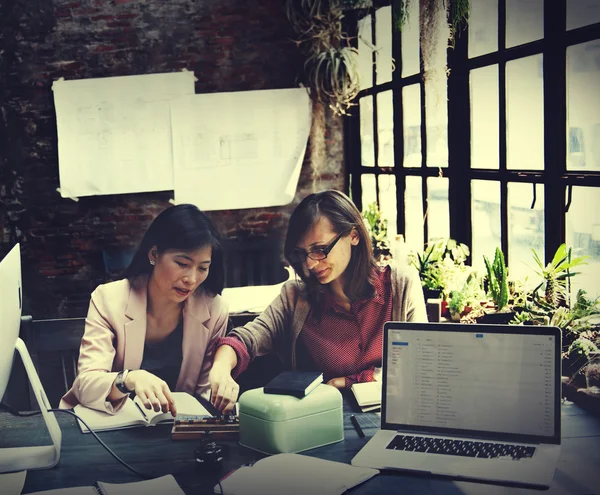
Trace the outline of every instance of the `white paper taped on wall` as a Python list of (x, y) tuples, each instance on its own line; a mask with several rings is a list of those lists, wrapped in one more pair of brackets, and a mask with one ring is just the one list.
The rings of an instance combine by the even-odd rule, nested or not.
[(311, 108), (309, 96), (305, 88), (208, 94), (184, 97), (172, 103), (171, 119), (172, 123), (175, 203), (193, 203), (204, 211), (276, 206), (291, 202), (295, 194), (309, 134), (311, 121)]
[(172, 143), (170, 115), (170, 101), (186, 95), (194, 95), (194, 72), (181, 72), (66, 81), (61, 78), (53, 83), (53, 89), (57, 120), (60, 190), (62, 197), (73, 198), (83, 196), (173, 190), (173, 178)]

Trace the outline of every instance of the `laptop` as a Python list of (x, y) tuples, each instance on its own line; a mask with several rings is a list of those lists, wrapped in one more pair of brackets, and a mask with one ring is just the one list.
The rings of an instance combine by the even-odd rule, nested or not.
[(381, 469), (400, 470), (511, 485), (520, 485), (547, 488), (551, 483), (560, 452), (561, 433), (560, 422), (561, 333), (559, 328), (542, 326), (388, 322), (384, 326), (381, 428), (364, 446), (352, 460), (351, 465)]

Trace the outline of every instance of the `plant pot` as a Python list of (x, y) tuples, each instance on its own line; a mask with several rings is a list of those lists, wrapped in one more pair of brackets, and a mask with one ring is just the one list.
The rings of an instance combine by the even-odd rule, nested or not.
[[(426, 302), (429, 299), (437, 299), (441, 298), (442, 293), (442, 289), (435, 289), (425, 288), (424, 286), (423, 291)], [(442, 310), (444, 309), (442, 306)]]
[(515, 316), (516, 312), (511, 311), (509, 312), (505, 312), (487, 313), (477, 318), (477, 323), (488, 324), (508, 324)]
[(450, 313), (450, 318), (451, 320), (456, 322), (460, 321), (462, 314), (460, 313)]

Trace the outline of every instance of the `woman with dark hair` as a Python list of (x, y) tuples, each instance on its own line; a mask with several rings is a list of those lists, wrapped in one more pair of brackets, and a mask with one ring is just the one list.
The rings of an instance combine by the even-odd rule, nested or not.
[(371, 381), (378, 378), (382, 360), (383, 325), (387, 321), (427, 321), (424, 299), (418, 274), (414, 268), (395, 266), (380, 268), (374, 259), (371, 241), (360, 213), (349, 197), (339, 191), (329, 190), (308, 195), (296, 208), (290, 218), (283, 254), (301, 279), (286, 282), (280, 294), (260, 316), (242, 327), (236, 328), (225, 338), (220, 339), (209, 379), (212, 389), (212, 403), (226, 413), (233, 408), (240, 388), (234, 380), (255, 357), (275, 352), (287, 367), (293, 369), (322, 371), (327, 383), (341, 389), (350, 387), (353, 383)]
[(145, 234), (129, 266), (120, 280), (99, 286), (92, 294), (79, 354), (78, 373), (72, 387), (61, 400), (60, 407), (73, 407), (80, 403), (88, 407), (113, 414), (119, 410), (130, 393), (135, 393), (150, 410), (176, 413), (171, 390), (181, 391), (210, 398), (209, 375), (216, 340), (225, 335), (229, 313), (220, 295), (224, 284), (223, 254), (218, 234), (208, 217), (193, 205), (183, 204), (168, 208), (156, 217)]

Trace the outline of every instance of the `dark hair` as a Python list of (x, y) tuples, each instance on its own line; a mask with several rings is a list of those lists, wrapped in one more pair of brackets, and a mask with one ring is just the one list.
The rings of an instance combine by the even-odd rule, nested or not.
[(321, 217), (326, 217), (331, 223), (335, 233), (350, 233), (353, 228), (358, 232), (360, 240), (357, 246), (352, 246), (351, 259), (346, 271), (349, 275), (346, 279), (345, 293), (352, 301), (372, 296), (374, 292), (373, 279), (373, 269), (378, 266), (373, 255), (373, 250), (370, 236), (367, 231), (361, 214), (349, 197), (340, 191), (334, 190), (326, 190), (321, 192), (310, 194), (301, 201), (290, 217), (284, 248), (284, 255), (286, 259), (306, 285), (309, 299), (316, 304), (319, 300), (324, 287), (309, 273), (305, 272), (302, 262), (293, 259), (294, 251), (300, 241)]
[(159, 254), (171, 249), (191, 251), (210, 245), (212, 249), (211, 262), (208, 276), (200, 286), (214, 294), (221, 294), (224, 286), (224, 257), (219, 235), (209, 218), (195, 206), (190, 204), (182, 204), (170, 207), (160, 213), (153, 221), (146, 232), (131, 262), (124, 272), (122, 277), (131, 279), (141, 274), (150, 274), (153, 268), (148, 259), (148, 252), (153, 246), (157, 247)]

